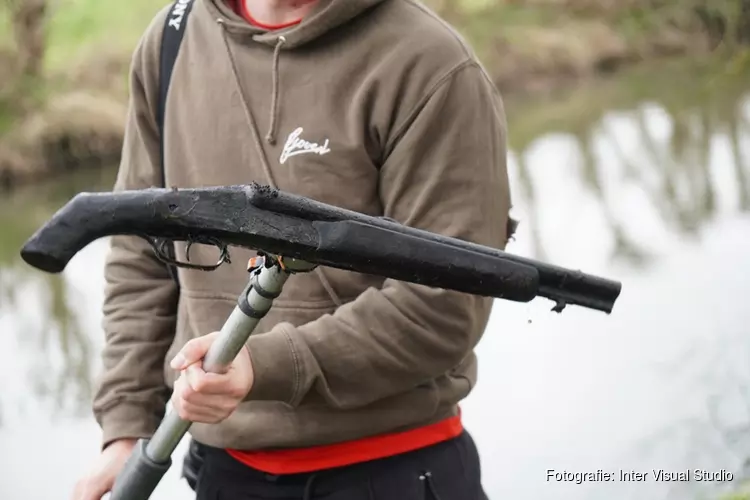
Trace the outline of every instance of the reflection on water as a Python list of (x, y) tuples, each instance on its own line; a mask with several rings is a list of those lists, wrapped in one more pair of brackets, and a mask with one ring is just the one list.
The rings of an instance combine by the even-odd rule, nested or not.
[[(577, 184), (603, 221), (603, 227), (613, 246), (608, 258), (634, 264), (645, 263), (652, 254), (652, 242), (635, 233), (638, 228), (629, 228), (634, 214), (620, 211), (622, 206), (630, 203), (649, 213), (638, 219), (639, 224), (658, 225), (661, 231), (687, 238), (698, 237), (701, 226), (728, 212), (746, 212), (750, 206), (750, 183), (748, 175), (750, 119), (747, 108), (746, 83), (741, 79), (721, 80), (710, 74), (694, 74), (684, 69), (681, 73), (633, 74), (628, 81), (617, 81), (545, 102), (537, 102), (530, 110), (528, 104), (509, 105), (511, 135), (517, 178), (516, 205), (523, 203), (525, 210), (533, 252), (539, 258), (547, 258), (545, 252), (561, 242), (552, 235), (547, 246), (541, 242), (541, 226), (550, 220), (550, 213), (540, 213), (539, 189), (564, 189), (544, 180), (553, 175), (574, 176), (561, 182)], [(549, 155), (544, 162), (529, 163), (533, 155)], [(580, 201), (566, 192), (559, 195), (575, 203)], [(535, 171), (545, 179), (534, 179)], [(677, 78), (682, 86), (674, 87)]]
[[(75, 285), (66, 280), (67, 274), (55, 275), (36, 272), (21, 262), (18, 253), (21, 245), (55, 210), (81, 190), (110, 189), (116, 173), (111, 170), (104, 172), (82, 172), (70, 177), (56, 180), (46, 185), (27, 190), (11, 197), (0, 205), (0, 226), (3, 236), (0, 246), (0, 325), (11, 325), (3, 330), (15, 333), (14, 340), (24, 356), (23, 380), (25, 390), (32, 392), (51, 415), (84, 416), (89, 413), (88, 407), (92, 393), (92, 362), (96, 353), (92, 351), (92, 330), (84, 325), (83, 315), (87, 314), (88, 303), (80, 300)], [(7, 402), (0, 398), (0, 412), (8, 413)]]
[[(512, 146), (511, 165), (515, 212), (522, 222), (510, 251), (623, 280), (623, 295), (612, 316), (574, 309), (553, 316), (546, 301), (523, 304), (497, 303), (480, 351), (480, 383), (465, 405), (466, 420), (481, 448), (490, 498), (669, 498), (692, 498), (702, 484), (638, 483), (564, 484), (546, 481), (546, 469), (581, 471), (661, 468), (671, 471), (686, 467), (723, 468), (740, 473), (750, 451), (746, 436), (750, 418), (750, 370), (747, 366), (748, 342), (743, 338), (750, 316), (742, 298), (750, 294), (750, 269), (744, 256), (750, 254), (750, 96), (735, 79), (669, 71), (655, 74), (635, 74), (545, 102), (508, 104)], [(0, 381), (0, 444), (11, 455), (28, 453), (29, 440), (53, 439), (62, 449), (45, 460), (59, 472), (58, 489), (71, 485), (86, 463), (59, 463), (74, 448), (90, 459), (96, 452), (99, 434), (89, 414), (92, 380), (98, 368), (101, 269), (107, 242), (96, 242), (79, 254), (61, 276), (44, 275), (24, 265), (17, 256), (22, 242), (59, 206), (79, 190), (109, 189), (115, 172), (100, 175), (82, 174), (0, 200), (0, 330), (11, 338), (10, 367), (18, 376)], [(57, 498), (54, 488), (22, 480), (32, 467), (20, 461), (3, 465), (0, 458), (0, 498)], [(161, 485), (154, 498), (190, 498), (173, 475)]]

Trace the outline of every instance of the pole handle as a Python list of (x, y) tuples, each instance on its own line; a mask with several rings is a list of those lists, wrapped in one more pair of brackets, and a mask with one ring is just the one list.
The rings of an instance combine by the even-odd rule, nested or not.
[(147, 439), (139, 439), (123, 469), (116, 479), (110, 495), (109, 500), (147, 500), (170, 467), (172, 462), (170, 457), (166, 462), (159, 463), (152, 461), (146, 454)]

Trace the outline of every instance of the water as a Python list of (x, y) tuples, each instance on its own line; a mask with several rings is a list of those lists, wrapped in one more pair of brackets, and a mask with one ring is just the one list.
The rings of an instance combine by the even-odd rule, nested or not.
[[(750, 368), (749, 364), (750, 223), (750, 95), (740, 78), (672, 70), (630, 74), (544, 102), (508, 103), (512, 133), (511, 173), (516, 215), (523, 221), (509, 251), (622, 280), (624, 291), (612, 315), (572, 308), (559, 315), (549, 312), (551, 304), (542, 298), (528, 304), (496, 303), (488, 330), (479, 346), (480, 370), (478, 387), (463, 405), (466, 424), (477, 440), (483, 460), (485, 486), (491, 498), (577, 499), (619, 499), (716, 498), (723, 488), (738, 487), (750, 449)], [(106, 241), (98, 241), (77, 255), (61, 276), (44, 275), (24, 265), (17, 256), (24, 239), (58, 207), (79, 190), (109, 189), (115, 172), (73, 174), (62, 181), (17, 192), (0, 203), (0, 329), (4, 334), (5, 374), (0, 381), (0, 499), (65, 499), (97, 454), (100, 435), (88, 406), (103, 339), (99, 327)], [(546, 480), (549, 468), (557, 472), (648, 471), (645, 482), (584, 482)], [(696, 468), (734, 473), (732, 483), (654, 481), (652, 468), (673, 472)], [(189, 488), (177, 478), (185, 443), (176, 452), (175, 463), (152, 499), (191, 499)]]

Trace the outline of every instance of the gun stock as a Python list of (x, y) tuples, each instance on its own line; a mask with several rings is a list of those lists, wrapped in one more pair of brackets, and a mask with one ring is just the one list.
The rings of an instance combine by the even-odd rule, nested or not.
[(169, 189), (157, 188), (118, 192), (78, 194), (64, 206), (26, 242), (21, 251), (22, 259), (31, 266), (50, 273), (60, 273), (73, 256), (95, 239), (115, 235), (136, 235), (151, 241), (158, 239), (180, 241), (217, 242), (304, 260), (314, 264), (381, 276), (408, 282), (526, 303), (539, 295), (554, 300), (558, 311), (570, 303), (610, 313), (620, 292), (621, 283), (523, 258), (492, 248), (411, 228), (390, 220), (361, 214), (255, 184), (245, 185), (191, 189)]
[(133, 235), (149, 239), (158, 238), (179, 241), (206, 241), (212, 239), (239, 246), (270, 251), (300, 251), (317, 246), (317, 235), (308, 221), (259, 210), (248, 202), (254, 187), (230, 186), (229, 187), (196, 189), (173, 189), (155, 188), (119, 192), (79, 193), (67, 203), (24, 244), (20, 255), (29, 265), (50, 273), (60, 273), (72, 257), (91, 242), (101, 237), (117, 235)]

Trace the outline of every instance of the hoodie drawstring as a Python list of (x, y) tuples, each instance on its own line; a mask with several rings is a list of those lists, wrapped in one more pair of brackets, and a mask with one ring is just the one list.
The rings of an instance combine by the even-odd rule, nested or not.
[[(235, 86), (242, 102), (244, 114), (251, 132), (256, 150), (259, 156), (263, 170), (270, 187), (279, 189), (275, 181), (259, 135), (257, 125), (251, 112), (250, 107), (242, 87), (235, 60), (228, 42), (226, 28), (222, 19), (220, 17), (217, 21), (221, 28), (222, 39), (228, 56)], [(279, 63), (281, 47), (287, 40), (281, 35), (274, 48), (272, 71), (273, 88), (272, 93), (271, 120), (266, 140), (271, 145), (275, 144), (275, 129), (279, 107)], [(333, 302), (338, 307), (342, 306), (343, 302), (336, 292), (323, 272), (322, 267), (318, 266), (315, 271), (323, 287)]]
[(278, 98), (279, 88), (279, 63), (280, 51), (282, 46), (286, 40), (283, 36), (279, 36), (274, 49), (272, 68), (272, 87), (271, 110), (269, 121), (269, 129), (266, 136), (266, 140), (270, 145), (274, 145), (276, 143), (275, 132), (275, 126), (277, 119)]
[(250, 107), (242, 88), (239, 75), (234, 57), (228, 42), (225, 26), (222, 19), (218, 18), (217, 21), (222, 29), (222, 39), (228, 55), (234, 83), (241, 100), (244, 113), (253, 137), (254, 144), (259, 155), (264, 173), (270, 185), (275, 188), (276, 187), (270, 167), (261, 142), (254, 117), (250, 111)]

